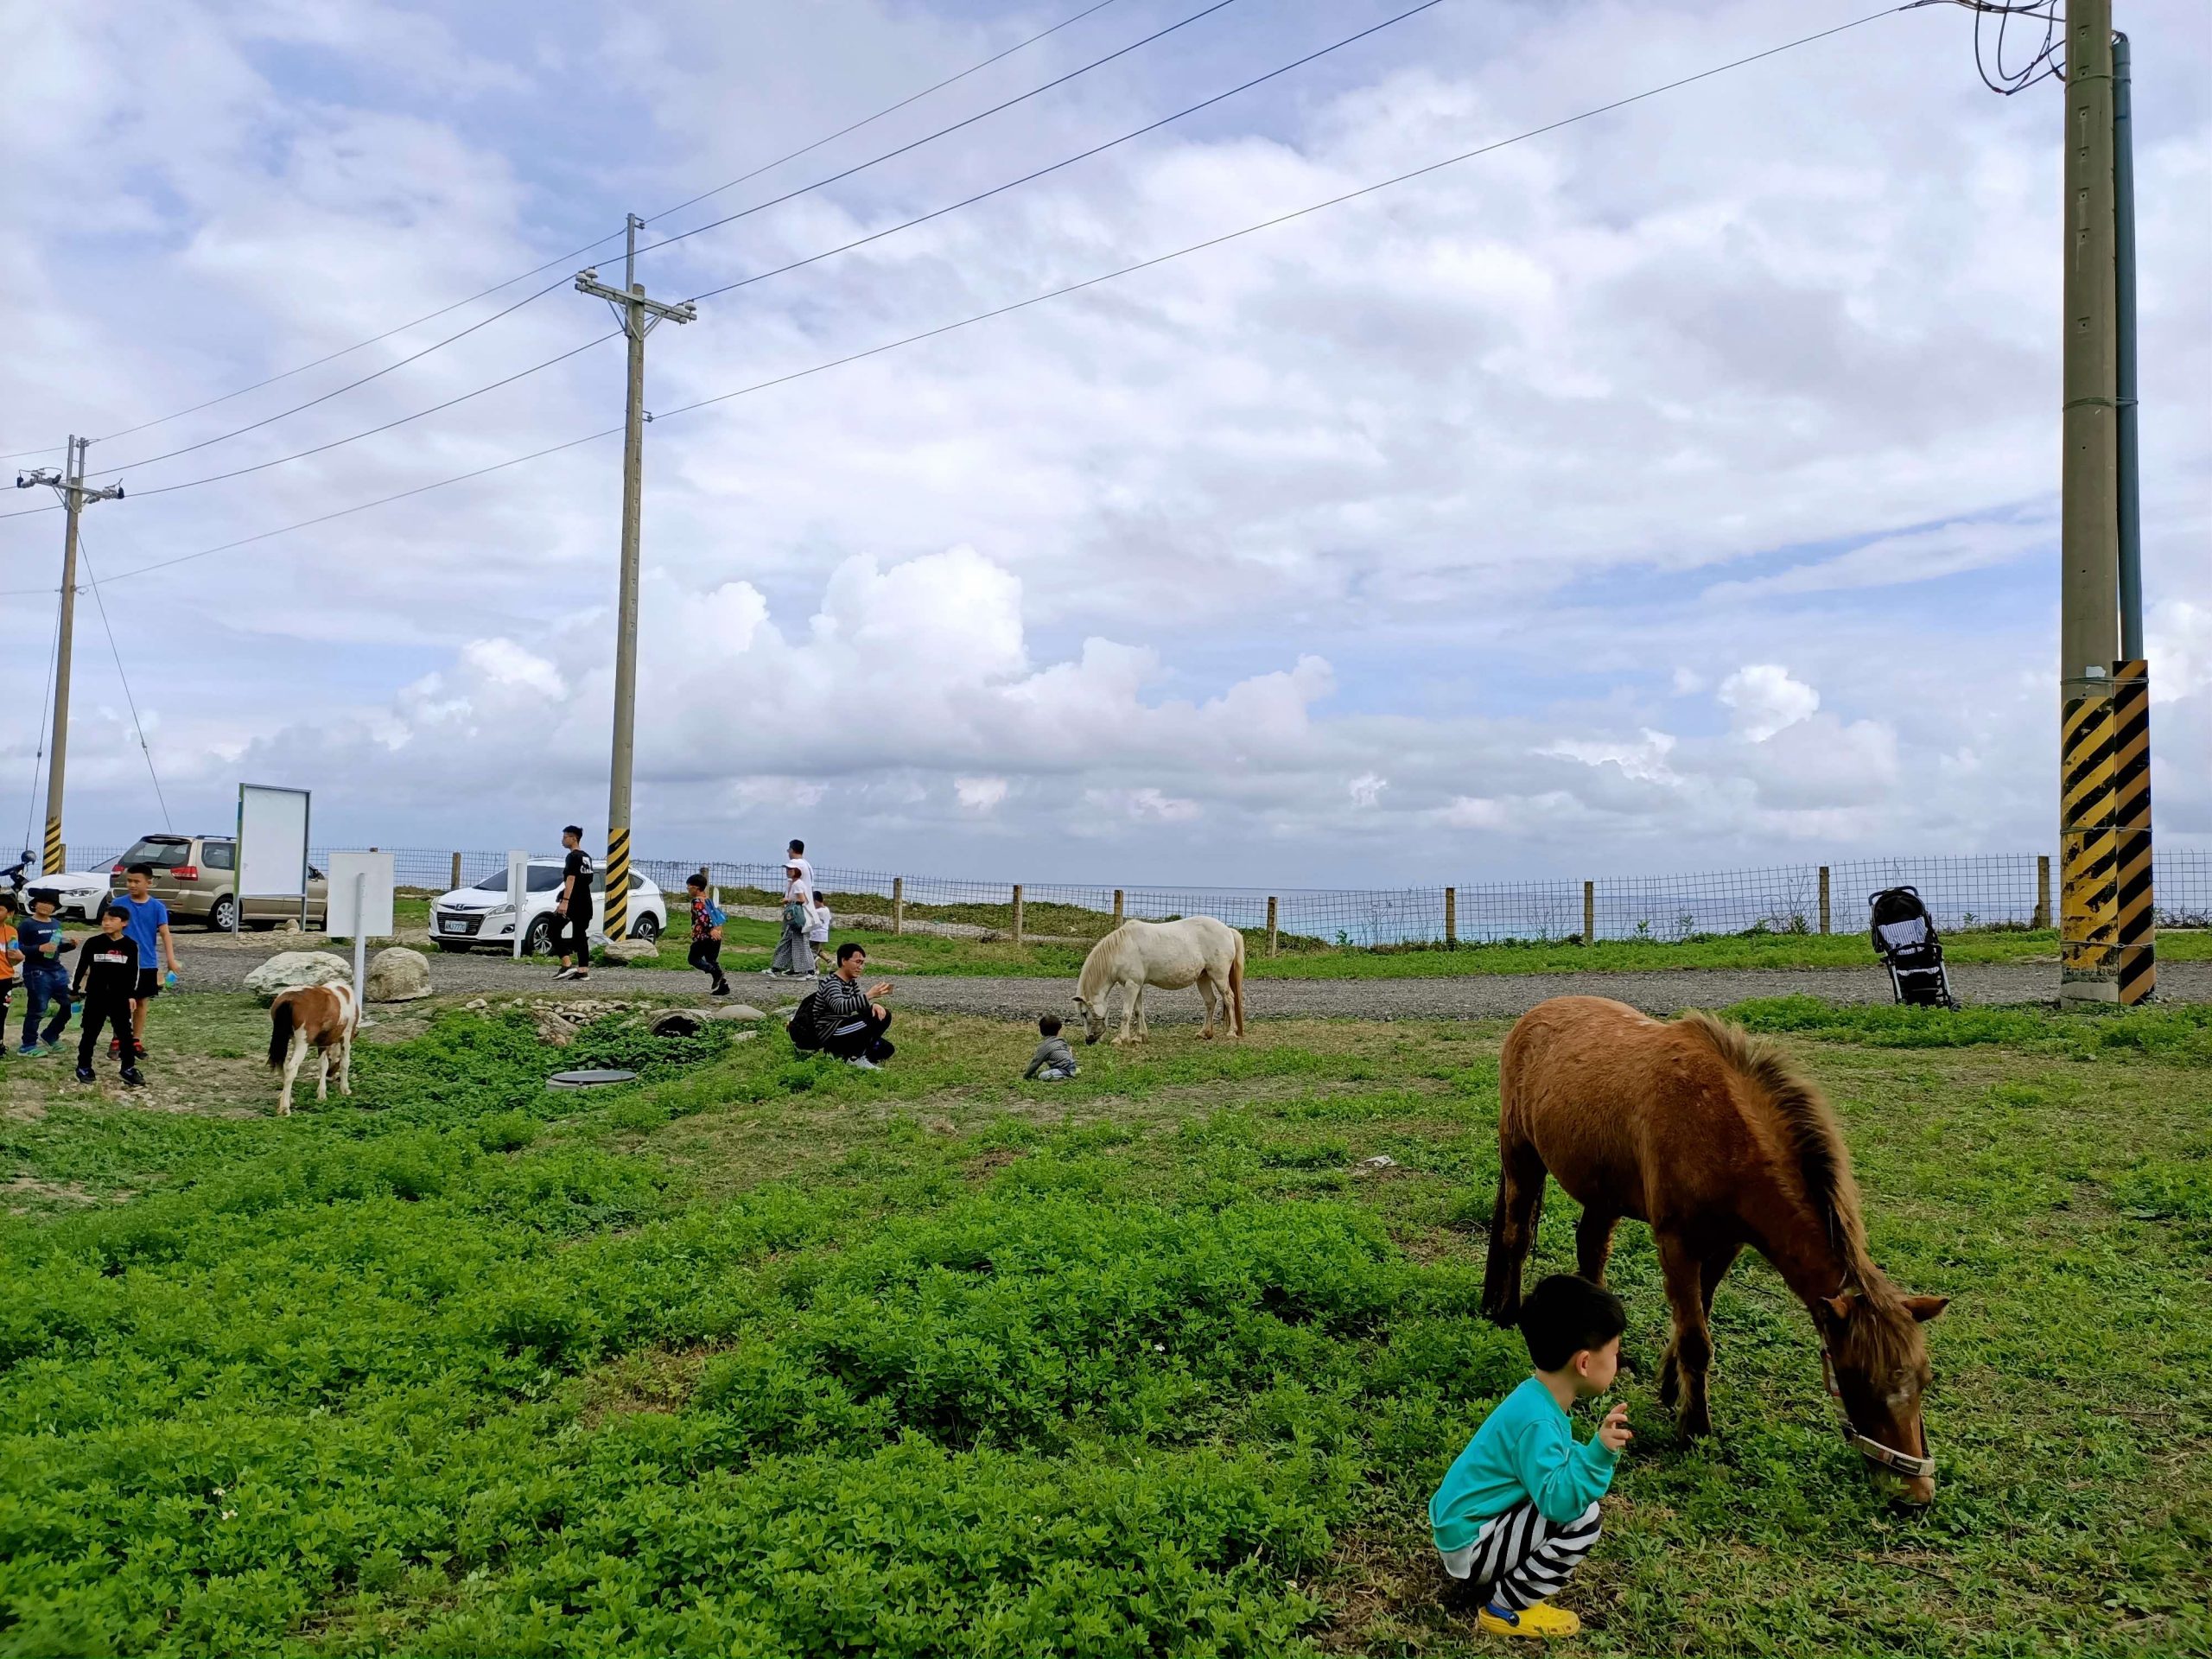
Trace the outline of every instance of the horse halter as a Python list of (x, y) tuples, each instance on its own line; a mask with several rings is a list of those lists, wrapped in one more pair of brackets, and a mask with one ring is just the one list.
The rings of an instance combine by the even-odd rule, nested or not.
[[(1828, 1346), (1823, 1342), (1821, 1354), (1826, 1389), (1835, 1402), (1842, 1439), (1870, 1463), (1903, 1477), (1922, 1478), (1933, 1478), (1936, 1464), (1932, 1456), (1914, 1456), (1860, 1434), (1853, 1425), (1839, 1385)], [(1928, 1444), (1924, 1422), (1923, 1429), (1923, 1445)]]

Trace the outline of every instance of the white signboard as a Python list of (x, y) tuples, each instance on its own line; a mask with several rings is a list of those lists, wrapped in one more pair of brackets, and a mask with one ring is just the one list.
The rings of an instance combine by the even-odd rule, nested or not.
[(329, 855), (327, 932), (334, 938), (388, 938), (394, 934), (394, 858), (390, 852), (337, 851)]
[(310, 796), (308, 791), (240, 784), (237, 834), (237, 899), (233, 916), (242, 914), (248, 900), (274, 898), (297, 899), (305, 922), (308, 883)]

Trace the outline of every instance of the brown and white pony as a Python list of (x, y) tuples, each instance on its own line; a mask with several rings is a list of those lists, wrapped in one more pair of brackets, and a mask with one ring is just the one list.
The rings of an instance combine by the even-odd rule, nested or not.
[(277, 1115), (290, 1116), (293, 1084), (310, 1047), (320, 1052), (321, 1067), (317, 1085), (317, 1101), (326, 1100), (334, 1052), (336, 1055), (340, 1094), (350, 1096), (350, 1056), (359, 1015), (351, 984), (340, 983), (287, 989), (276, 997), (271, 1007), (272, 1031), (268, 1056), (270, 1068), (282, 1070), (283, 1080)]
[(1499, 1324), (1512, 1324), (1519, 1312), (1522, 1262), (1532, 1243), (1548, 1171), (1584, 1209), (1576, 1230), (1580, 1274), (1602, 1283), (1616, 1223), (1625, 1216), (1652, 1227), (1674, 1320), (1659, 1386), (1685, 1437), (1708, 1433), (1709, 1312), (1719, 1281), (1746, 1244), (1767, 1256), (1814, 1319), (1847, 1441), (1871, 1462), (1904, 1478), (1908, 1501), (1929, 1503), (1935, 1485), (1920, 1402), (1930, 1373), (1921, 1325), (1942, 1311), (1948, 1298), (1902, 1294), (1871, 1259), (1848, 1154), (1828, 1103), (1777, 1049), (1701, 1013), (1662, 1024), (1616, 1001), (1573, 995), (1545, 1001), (1517, 1020), (1501, 1050), (1499, 1133), (1502, 1173), (1492, 1217), (1483, 1310)]

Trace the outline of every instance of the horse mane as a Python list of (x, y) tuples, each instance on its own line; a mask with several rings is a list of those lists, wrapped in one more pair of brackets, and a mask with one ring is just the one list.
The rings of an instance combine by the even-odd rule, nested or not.
[[(1724, 1064), (1751, 1084), (1753, 1096), (1766, 1107), (1790, 1156), (1805, 1200), (1822, 1226), (1842, 1268), (1844, 1290), (1856, 1292), (1875, 1308), (1903, 1313), (1898, 1295), (1871, 1257), (1849, 1154), (1831, 1107), (1815, 1084), (1798, 1073), (1780, 1048), (1700, 1011), (1683, 1014), (1675, 1023), (1704, 1037)], [(1885, 1325), (1887, 1319), (1860, 1323)]]
[(1078, 979), (1077, 995), (1089, 1002), (1096, 1003), (1104, 995), (1113, 982), (1113, 972), (1122, 951), (1131, 943), (1125, 936), (1135, 918), (1128, 918), (1102, 937), (1086, 955)]

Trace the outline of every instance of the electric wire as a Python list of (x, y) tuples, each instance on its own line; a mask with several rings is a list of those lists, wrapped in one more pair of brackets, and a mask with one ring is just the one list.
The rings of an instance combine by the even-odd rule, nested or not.
[[(657, 422), (803, 379), (1029, 308), (1271, 229), (1773, 57), (1857, 29), (1872, 22), (1913, 9), (1918, 0), (1888, 8), (1707, 68), (1227, 232), (969, 316), (658, 413)], [(126, 571), (109, 580), (121, 580), (203, 558), (498, 472), (613, 435), (625, 429), (616, 426), (360, 504)], [(36, 588), (7, 590), (1, 596), (51, 591)]]
[(568, 283), (564, 276), (469, 326), (379, 369), (296, 405), (224, 433), (157, 454), (104, 467), (96, 475), (107, 476), (152, 465), (237, 437), (296, 415), (393, 372), (501, 320)]
[(49, 651), (47, 677), (35, 740), (22, 850), (29, 855), (39, 799), (39, 772), (46, 754), (46, 744), (58, 667), (61, 615), (60, 594), (58, 588), (53, 590), (55, 595), (55, 616)]
[(86, 585), (92, 591), (107, 637), (134, 728), (162, 812), (164, 830), (173, 830), (173, 824), (127, 677), (98, 581), (92, 569), (88, 547), (80, 525), (79, 535), (79, 554), (86, 567)]
[(1443, 3), (1443, 0), (1420, 0), (1420, 3), (1283, 65), (1140, 127), (1046, 166), (939, 208), (830, 248), (693, 295), (686, 303), (717, 296), (812, 264), (937, 219), (1046, 176), (1152, 132), (1305, 66)]
[(639, 253), (658, 252), (683, 240), (742, 219), (900, 156), (1054, 89), (1236, 3), (1236, 0), (1211, 0), (1211, 3), (1141, 38), (1045, 83), (892, 149), (740, 210), (664, 238)]
[[(1989, 89), (2006, 96), (2015, 95), (2047, 79), (2066, 79), (2065, 60), (2060, 51), (2060, 29), (2063, 20), (2057, 0), (1915, 0), (1911, 9), (1936, 4), (1955, 4), (1974, 13), (1974, 51), (1977, 71)], [(2014, 69), (2006, 67), (2006, 33), (2014, 16), (2042, 22), (2044, 34), (2024, 64)], [(1994, 44), (1986, 60), (1984, 54), (1984, 17), (1997, 17)]]
[[(625, 235), (618, 230), (484, 289), (372, 337), (221, 396), (105, 435), (96, 442), (111, 442), (211, 408), (375, 345), (554, 268), (569, 264)], [(695, 205), (863, 128), (977, 73), (1113, 4), (1119, 0), (1099, 1), (1004, 49), (829, 135), (778, 156), (728, 181), (650, 216), (647, 223)], [(0, 462), (58, 452), (58, 446), (41, 446), (0, 454)]]

